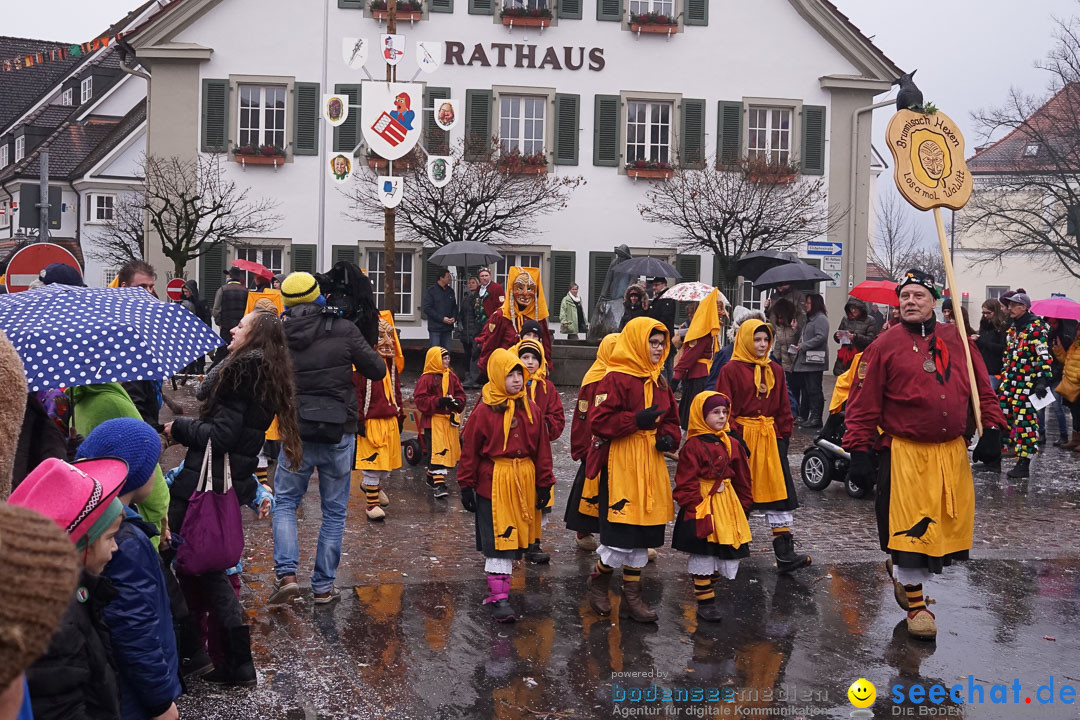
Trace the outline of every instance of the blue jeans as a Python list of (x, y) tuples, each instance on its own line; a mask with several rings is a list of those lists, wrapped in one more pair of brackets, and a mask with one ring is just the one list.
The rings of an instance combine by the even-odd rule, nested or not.
[(276, 576), (296, 575), (299, 556), (296, 510), (306, 491), (313, 470), (318, 470), (322, 518), (311, 584), (314, 593), (327, 592), (333, 587), (337, 568), (340, 560), (343, 534), (350, 494), (351, 476), (355, 450), (355, 435), (349, 434), (338, 445), (303, 441), (303, 459), (300, 468), (291, 468), (283, 449), (279, 454), (274, 486), (276, 497), (276, 507), (273, 519), (274, 559)]
[(429, 328), (429, 335), (430, 343), (429, 347), (441, 347), (449, 351), (452, 339), (453, 329), (451, 325), (446, 325), (444, 329), (435, 330)]

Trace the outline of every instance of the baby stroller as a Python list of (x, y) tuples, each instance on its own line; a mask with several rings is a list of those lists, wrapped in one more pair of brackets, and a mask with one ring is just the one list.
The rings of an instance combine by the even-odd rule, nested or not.
[[(428, 455), (429, 451), (423, 432), (417, 432), (415, 436), (407, 439), (403, 437), (401, 442), (405, 459), (408, 464), (412, 466), (416, 466), (424, 462)], [(419, 428), (420, 418), (420, 412), (414, 409), (409, 411), (408, 416), (414, 428)]]
[(801, 473), (804, 484), (812, 490), (822, 491), (834, 480), (844, 483), (849, 496), (857, 499), (866, 496), (870, 490), (857, 487), (847, 478), (851, 457), (841, 446), (845, 430), (843, 410), (830, 414), (825, 424), (812, 445), (805, 450), (801, 466)]

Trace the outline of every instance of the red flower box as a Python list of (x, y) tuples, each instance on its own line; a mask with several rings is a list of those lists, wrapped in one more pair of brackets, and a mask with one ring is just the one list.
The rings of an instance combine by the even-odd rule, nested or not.
[(674, 171), (669, 168), (626, 168), (627, 176), (632, 178), (655, 179), (660, 179), (665, 180), (672, 177)]
[(552, 18), (544, 17), (512, 16), (502, 15), (502, 23), (504, 26), (535, 27), (546, 28), (550, 26)]
[(285, 157), (281, 155), (260, 155), (236, 154), (234, 157), (235, 162), (245, 165), (275, 165), (284, 164)]
[[(422, 19), (422, 13), (418, 11), (414, 12), (400, 11), (397, 12), (397, 20), (414, 22)], [(372, 14), (375, 20), (384, 21), (388, 18), (388, 11), (384, 10), (373, 10)]]
[(546, 165), (520, 164), (511, 164), (507, 165), (500, 165), (500, 170), (508, 174), (523, 175), (533, 175), (546, 174), (548, 170)]
[(647, 24), (635, 23), (631, 23), (629, 26), (630, 31), (636, 33), (669, 34), (675, 34), (678, 28), (677, 24), (661, 24), (651, 23)]

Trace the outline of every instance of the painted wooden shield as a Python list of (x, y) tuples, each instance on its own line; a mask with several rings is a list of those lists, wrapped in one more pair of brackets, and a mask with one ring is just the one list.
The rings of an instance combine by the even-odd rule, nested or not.
[(347, 96), (327, 94), (323, 96), (323, 118), (332, 126), (337, 127), (344, 123), (348, 117), (349, 113), (349, 106)]
[(453, 164), (453, 158), (450, 156), (429, 156), (426, 167), (429, 181), (436, 187), (440, 188), (449, 183), (452, 178)]
[(364, 138), (372, 152), (389, 160), (395, 160), (405, 155), (415, 147), (423, 132), (423, 85), (419, 83), (388, 83), (380, 81), (363, 81), (362, 88), (361, 126)]
[(377, 180), (377, 190), (378, 196), (383, 205), (388, 208), (395, 208), (401, 201), (403, 194), (403, 178), (394, 176), (379, 176)]
[(345, 37), (342, 41), (343, 60), (350, 69), (358, 70), (363, 68), (367, 61), (369, 49), (369, 43), (367, 39), (354, 37)]
[(388, 65), (395, 66), (399, 63), (405, 54), (406, 38), (404, 34), (384, 34), (380, 35), (380, 49), (384, 60)]
[(442, 64), (444, 53), (444, 44), (440, 41), (418, 41), (415, 45), (415, 51), (417, 63), (420, 69), (427, 73), (435, 72)]

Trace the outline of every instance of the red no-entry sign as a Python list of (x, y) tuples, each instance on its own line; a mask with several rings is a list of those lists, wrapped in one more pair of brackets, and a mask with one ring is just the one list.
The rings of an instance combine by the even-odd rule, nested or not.
[(82, 270), (74, 256), (62, 246), (50, 243), (36, 243), (25, 247), (17, 252), (9, 262), (5, 278), (5, 284), (8, 292), (13, 293), (28, 290), (31, 283), (38, 279), (40, 272), (52, 263), (61, 263), (69, 265), (76, 269), (81, 275)]
[(181, 292), (185, 282), (182, 278), (174, 278), (168, 282), (166, 290), (168, 298), (171, 300), (176, 301), (180, 300), (182, 296)]

